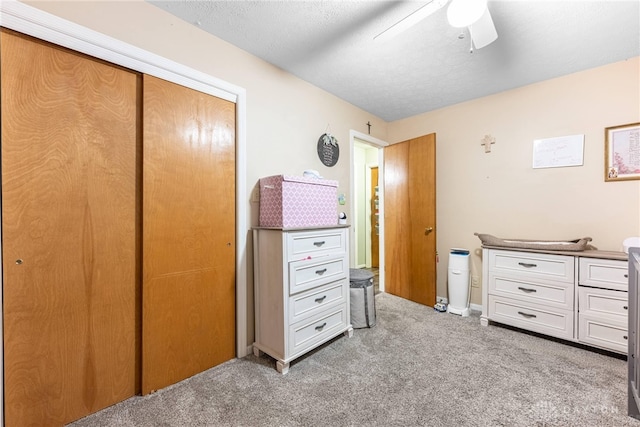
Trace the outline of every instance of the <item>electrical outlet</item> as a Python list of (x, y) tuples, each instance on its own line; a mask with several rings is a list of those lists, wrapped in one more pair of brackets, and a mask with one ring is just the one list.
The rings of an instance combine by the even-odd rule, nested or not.
[(476, 287), (475, 288), (479, 287), (479, 280), (478, 276), (472, 276), (472, 287)]

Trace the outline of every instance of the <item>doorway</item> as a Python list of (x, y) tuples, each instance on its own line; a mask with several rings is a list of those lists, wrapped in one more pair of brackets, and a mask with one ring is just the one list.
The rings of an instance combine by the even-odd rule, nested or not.
[(379, 291), (384, 291), (384, 255), (383, 192), (381, 183), (383, 179), (383, 148), (389, 145), (385, 141), (351, 130), (350, 140), (351, 158), (351, 192), (353, 202), (350, 209), (351, 236), (350, 253), (352, 267), (372, 269), (377, 279), (377, 287)]

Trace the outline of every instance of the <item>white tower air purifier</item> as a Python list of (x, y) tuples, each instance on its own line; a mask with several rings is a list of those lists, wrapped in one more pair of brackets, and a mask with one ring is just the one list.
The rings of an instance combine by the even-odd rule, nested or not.
[(448, 291), (449, 301), (447, 312), (463, 316), (464, 317), (469, 316), (470, 312), (469, 304), (470, 302), (470, 260), (469, 251), (465, 249), (452, 248), (449, 255), (448, 274)]

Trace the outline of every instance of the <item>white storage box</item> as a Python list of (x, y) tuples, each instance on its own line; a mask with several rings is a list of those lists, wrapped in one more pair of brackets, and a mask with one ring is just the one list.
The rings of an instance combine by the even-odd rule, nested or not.
[(307, 227), (330, 226), (338, 225), (337, 200), (338, 181), (285, 175), (277, 175), (260, 179), (260, 205), (259, 226), (264, 227), (290, 228)]

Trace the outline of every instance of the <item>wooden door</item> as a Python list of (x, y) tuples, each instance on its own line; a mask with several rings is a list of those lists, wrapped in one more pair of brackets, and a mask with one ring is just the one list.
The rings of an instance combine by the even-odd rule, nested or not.
[(378, 268), (379, 264), (379, 210), (378, 171), (378, 167), (370, 167), (371, 179), (371, 219), (370, 217), (371, 225), (371, 268)]
[(144, 101), (143, 224), (143, 315), (142, 390), (144, 394), (177, 382), (235, 357), (235, 104), (218, 98), (145, 75), (144, 80)]
[(52, 426), (65, 424), (132, 396), (136, 391), (137, 330), (136, 325), (136, 180), (137, 95), (138, 78), (136, 74), (3, 29), (1, 37), (2, 192), (4, 367), (5, 426)]
[(436, 248), (435, 145), (435, 133), (388, 146), (384, 148), (385, 274), (386, 292), (426, 305), (434, 305), (436, 294)]

